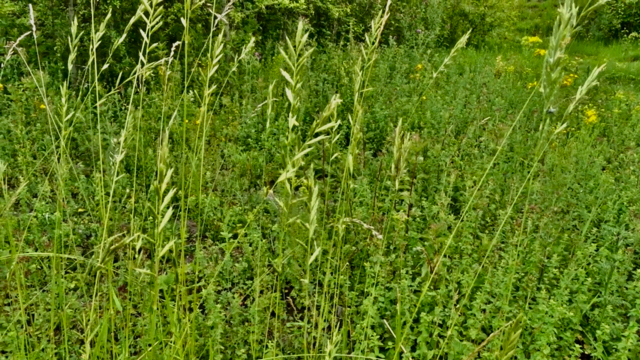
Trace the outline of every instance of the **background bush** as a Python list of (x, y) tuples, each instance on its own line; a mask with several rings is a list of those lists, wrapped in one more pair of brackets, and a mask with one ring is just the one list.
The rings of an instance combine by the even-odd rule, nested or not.
[[(394, 2), (383, 43), (412, 44), (423, 43), (432, 46), (451, 46), (470, 29), (474, 29), (469, 43), (474, 46), (496, 45), (506, 40), (516, 40), (523, 34), (549, 35), (556, 15), (557, 0), (488, 0), (399, 0)], [(382, 8), (379, 0), (240, 0), (234, 3), (235, 8), (226, 31), (233, 48), (237, 48), (252, 36), (257, 38), (257, 51), (266, 55), (274, 53), (277, 45), (295, 26), (299, 18), (306, 18), (311, 26), (312, 38), (320, 46), (361, 41), (375, 13)], [(65, 58), (71, 18), (77, 17), (81, 31), (87, 36), (90, 32), (90, 0), (49, 0), (34, 3), (34, 9), (38, 16), (38, 27), (41, 38), (40, 50), (52, 76), (60, 76), (63, 71), (60, 59)], [(586, 36), (606, 41), (620, 39), (640, 30), (640, 0), (613, 0), (594, 16), (585, 30)], [(0, 0), (0, 46), (8, 43), (30, 29), (28, 22), (27, 0)], [(108, 25), (107, 40), (120, 35), (138, 7), (135, 1), (105, 0), (96, 3), (95, 16), (102, 19), (111, 9), (113, 20)], [(167, 0), (163, 2), (165, 10), (165, 24), (158, 35), (159, 45), (166, 48), (181, 38), (181, 17), (185, 16), (183, 1)], [(192, 13), (192, 40), (196, 47), (207, 36), (209, 11), (207, 4)], [(139, 40), (129, 38), (125, 47), (116, 54), (119, 63), (126, 67), (135, 59)], [(219, 12), (226, 4), (226, 0), (216, 2)], [(110, 70), (113, 77), (120, 70), (117, 66)], [(81, 59), (87, 52), (80, 52)]]
[(587, 28), (591, 36), (599, 40), (609, 41), (621, 39), (627, 37), (633, 33), (640, 33), (640, 1), (636, 0), (612, 0), (596, 15), (593, 23)]

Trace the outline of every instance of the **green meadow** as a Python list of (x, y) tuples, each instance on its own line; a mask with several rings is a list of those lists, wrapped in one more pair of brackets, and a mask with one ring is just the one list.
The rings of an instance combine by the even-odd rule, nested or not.
[[(0, 1), (0, 112), (0, 359), (496, 359), (640, 359), (640, 37), (635, 32), (602, 30), (623, 2), (516, 2), (519, 16), (495, 8), (500, 1), (477, 5), (497, 16), (482, 22), (444, 1), (356, 2), (238, 1), (224, 2), (144, 0), (127, 5), (106, 1), (112, 8), (92, 0), (34, 4)], [(350, 20), (349, 26), (320, 16), (325, 7)], [(417, 8), (432, 22), (429, 26), (407, 20)], [(640, 15), (640, 3), (630, 1), (624, 11)], [(257, 8), (253, 24), (246, 13)]]

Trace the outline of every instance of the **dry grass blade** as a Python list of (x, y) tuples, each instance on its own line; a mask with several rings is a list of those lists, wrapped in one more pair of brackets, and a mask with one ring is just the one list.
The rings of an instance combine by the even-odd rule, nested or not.
[(373, 226), (369, 225), (358, 219), (348, 218), (347, 218), (342, 219), (346, 222), (355, 223), (360, 225), (365, 229), (371, 231), (372, 235), (378, 239), (378, 240), (382, 240), (383, 239), (383, 235), (376, 230)]
[[(397, 340), (397, 338), (394, 332), (386, 320), (387, 319), (383, 319), (383, 321), (385, 325), (390, 332), (392, 334), (393, 338)], [(400, 344), (401, 349), (402, 349), (405, 354), (409, 354), (408, 353), (404, 345)], [(411, 360), (413, 358), (409, 355), (409, 359)]]

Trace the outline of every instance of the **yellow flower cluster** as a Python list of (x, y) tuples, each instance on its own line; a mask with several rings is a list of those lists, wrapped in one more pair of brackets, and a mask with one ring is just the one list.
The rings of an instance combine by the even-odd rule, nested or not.
[(562, 86), (569, 87), (567, 86), (571, 86), (578, 77), (577, 75), (573, 74), (569, 74), (564, 77), (562, 81)]
[(539, 84), (538, 83), (537, 81), (533, 81), (533, 82), (527, 84), (527, 89), (530, 89), (535, 87)]
[(541, 56), (539, 57), (545, 56), (547, 51), (544, 49), (536, 49), (535, 53), (534, 51), (534, 56)]
[(0, 91), (4, 91), (4, 85), (2, 84), (0, 84)]
[(39, 108), (43, 110), (46, 109), (46, 105), (44, 104), (40, 104)]
[(598, 116), (597, 111), (593, 108), (587, 108), (584, 112), (585, 119), (584, 122), (588, 125), (592, 125), (598, 122)]
[(424, 65), (422, 64), (417, 64), (414, 69), (417, 73), (410, 75), (410, 78), (413, 79), (419, 80), (422, 74), (418, 73), (424, 69)]
[(537, 36), (527, 36), (522, 39), (522, 43), (527, 44), (532, 44), (541, 43), (543, 42), (541, 38)]
[[(193, 121), (194, 124), (198, 126), (199, 126), (201, 122), (199, 121), (201, 120), (197, 119)], [(189, 124), (189, 120), (188, 119), (184, 121), (185, 124)]]

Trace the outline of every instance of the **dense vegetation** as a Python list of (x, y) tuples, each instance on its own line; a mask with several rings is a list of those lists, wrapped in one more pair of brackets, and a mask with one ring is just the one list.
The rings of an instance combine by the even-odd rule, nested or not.
[(250, 0), (234, 2), (175, 1), (51, 0), (29, 6), (24, 0), (0, 0), (0, 39), (3, 43), (0, 83), (0, 359), (334, 359), (638, 359), (640, 355), (640, 132), (640, 76), (639, 1), (438, 1)]

